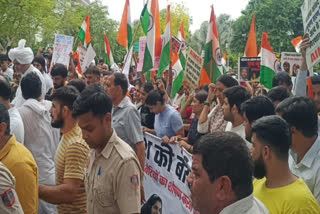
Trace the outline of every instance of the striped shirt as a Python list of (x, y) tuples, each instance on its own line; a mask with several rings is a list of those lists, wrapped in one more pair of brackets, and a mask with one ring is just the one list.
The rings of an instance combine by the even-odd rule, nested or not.
[(81, 189), (80, 193), (78, 195), (76, 200), (69, 204), (62, 204), (57, 206), (59, 214), (86, 214), (86, 197), (84, 183), (83, 184), (84, 176), (84, 169), (87, 163), (89, 148), (85, 141), (82, 138), (82, 131), (78, 125), (71, 130), (67, 133), (62, 136), (59, 146), (56, 153), (56, 184), (58, 185), (63, 184), (64, 179), (78, 179), (82, 180)]

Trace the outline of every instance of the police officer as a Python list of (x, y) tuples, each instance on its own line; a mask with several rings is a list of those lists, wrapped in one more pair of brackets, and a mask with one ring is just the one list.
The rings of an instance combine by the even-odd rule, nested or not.
[(87, 196), (87, 210), (88, 214), (99, 213), (111, 213), (115, 214), (126, 213), (140, 213), (141, 203), (141, 198), (140, 193), (143, 174), (137, 156), (131, 147), (125, 142), (118, 137), (116, 132), (111, 126), (111, 119), (112, 102), (101, 86), (95, 85), (90, 85), (83, 91), (80, 96), (75, 102), (73, 108), (73, 115), (79, 119), (79, 125), (82, 130), (83, 138), (90, 147), (89, 159), (85, 177), (85, 185)]
[(23, 211), (17, 195), (15, 189), (15, 180), (13, 176), (9, 170), (4, 166), (2, 162), (0, 162), (0, 198), (1, 196), (0, 205), (0, 213), (3, 214), (23, 214)]

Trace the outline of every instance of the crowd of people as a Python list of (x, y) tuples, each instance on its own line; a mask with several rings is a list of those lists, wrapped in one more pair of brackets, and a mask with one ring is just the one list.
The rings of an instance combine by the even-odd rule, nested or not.
[(320, 76), (311, 76), (312, 87), (307, 87), (308, 72), (304, 55), (311, 42), (304, 38), (301, 48), (304, 61), (297, 73), (294, 88), (288, 72), (278, 72), (273, 79), (273, 87), (270, 91), (257, 83), (247, 83), (243, 86), (229, 73), (221, 75), (215, 83), (192, 89), (183, 84), (178, 92), (172, 97), (172, 69), (166, 70), (161, 77), (154, 77), (150, 83), (132, 67), (128, 76), (99, 61), (97, 65), (93, 64), (81, 75), (77, 68), (77, 61), (71, 57), (69, 66), (58, 64), (51, 65), (51, 55), (44, 55), (42, 49), (35, 55), (26, 45), (22, 39), (17, 47), (0, 56), (0, 197), (0, 213), (22, 213), (33, 214), (129, 213), (162, 214), (162, 200), (156, 193), (146, 200), (143, 181), (146, 153), (143, 133), (147, 132), (161, 138), (163, 143), (176, 144), (192, 153), (192, 170), (187, 179), (190, 188), (193, 208), (202, 214), (261, 213), (301, 213), (320, 214), (320, 146), (318, 114), (320, 110)]

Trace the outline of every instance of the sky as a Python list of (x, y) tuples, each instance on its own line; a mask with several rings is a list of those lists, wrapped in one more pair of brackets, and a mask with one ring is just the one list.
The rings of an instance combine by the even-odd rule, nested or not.
[[(214, 4), (214, 9), (216, 16), (225, 13), (231, 15), (232, 18), (235, 19), (241, 15), (241, 11), (244, 10), (249, 0), (159, 0), (159, 4), (160, 10), (166, 8), (168, 3), (183, 3), (189, 10), (190, 14), (193, 19), (193, 24), (189, 27), (192, 33), (196, 30), (200, 28), (201, 23), (204, 21), (209, 21), (211, 9), (210, 10), (210, 5)], [(111, 18), (120, 22), (121, 21), (125, 0), (102, 0), (103, 5), (108, 6), (108, 10)], [(139, 19), (141, 12), (143, 8), (143, 4), (144, 0), (130, 0), (131, 12), (131, 17), (132, 21), (138, 19)]]

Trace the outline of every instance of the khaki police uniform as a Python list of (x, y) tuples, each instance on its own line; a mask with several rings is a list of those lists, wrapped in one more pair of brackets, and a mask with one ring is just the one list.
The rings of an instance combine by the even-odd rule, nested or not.
[(90, 150), (88, 167), (85, 174), (85, 184), (87, 196), (87, 210), (88, 214), (99, 214), (103, 213), (114, 214), (125, 214), (140, 213), (141, 203), (140, 189), (142, 184), (143, 173), (136, 155), (131, 147), (117, 136), (117, 135), (114, 129), (113, 133), (109, 141), (103, 150), (100, 155), (96, 156), (94, 148)]
[(0, 162), (0, 198), (1, 196), (0, 203), (0, 213), (3, 214), (23, 214), (23, 211), (17, 195), (15, 189), (15, 179), (9, 170), (4, 166), (2, 162)]

